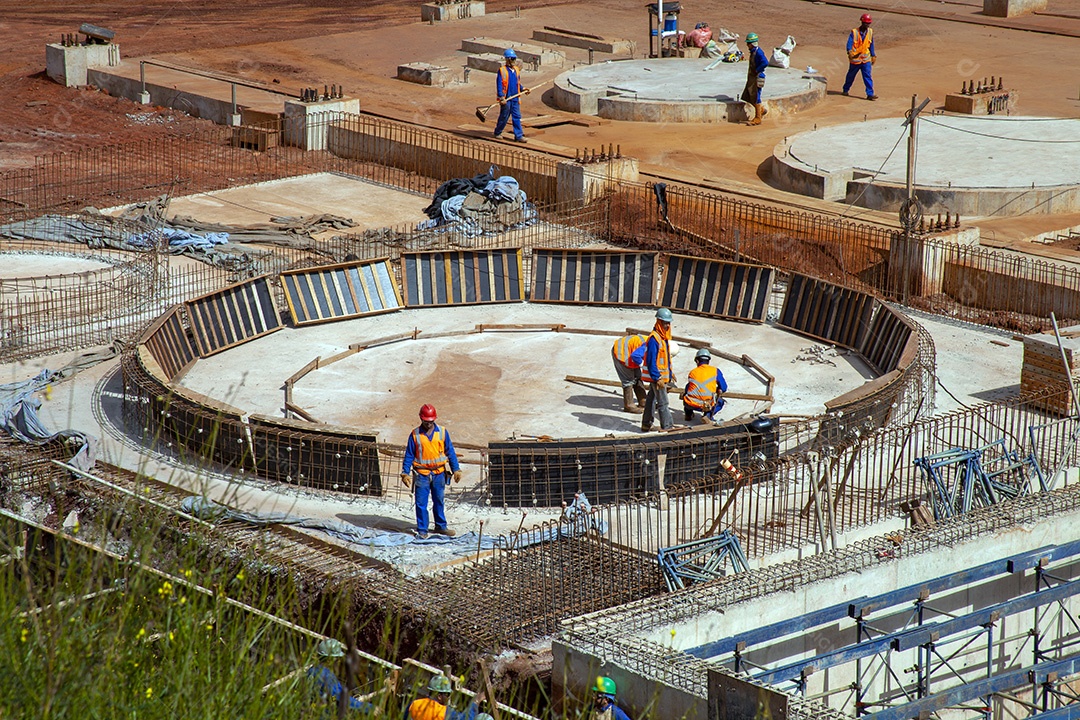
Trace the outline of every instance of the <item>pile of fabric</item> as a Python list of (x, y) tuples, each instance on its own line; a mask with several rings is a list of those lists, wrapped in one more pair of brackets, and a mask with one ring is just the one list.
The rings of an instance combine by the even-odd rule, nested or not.
[(526, 193), (521, 190), (516, 179), (507, 175), (496, 177), (498, 169), (492, 166), (488, 172), (471, 178), (456, 178), (443, 183), (434, 194), (432, 202), (424, 211), (430, 219), (418, 225), (417, 230), (456, 231), (467, 237), (495, 234), (534, 223), (538, 217), (535, 207), (527, 201)]

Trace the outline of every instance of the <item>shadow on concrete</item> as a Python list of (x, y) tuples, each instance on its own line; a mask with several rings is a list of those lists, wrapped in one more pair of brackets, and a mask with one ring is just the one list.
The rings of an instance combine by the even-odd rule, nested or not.
[(640, 431), (640, 416), (631, 416), (627, 414), (626, 419), (592, 413), (576, 412), (571, 414), (583, 424), (609, 432), (627, 432)]
[(1021, 392), (1021, 388), (1019, 384), (1013, 384), (996, 388), (988, 389), (970, 393), (972, 397), (985, 401), (992, 402), (996, 402), (1005, 399), (1014, 397)]
[(566, 400), (569, 404), (592, 409), (602, 409), (617, 410), (621, 405), (621, 399), (611, 395), (571, 395)]
[(379, 515), (370, 515), (366, 514), (362, 515), (344, 513), (340, 513), (335, 516), (344, 522), (350, 523), (359, 527), (370, 528), (395, 532), (411, 532), (414, 528), (413, 522), (396, 518), (392, 518)]

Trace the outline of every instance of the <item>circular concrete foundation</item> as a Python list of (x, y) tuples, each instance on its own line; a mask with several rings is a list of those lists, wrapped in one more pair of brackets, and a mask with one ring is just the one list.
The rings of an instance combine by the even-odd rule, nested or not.
[(4, 267), (0, 273), (0, 281), (19, 280), (21, 285), (32, 286), (38, 282), (45, 284), (48, 278), (84, 273), (111, 267), (111, 265), (100, 258), (88, 257), (65, 254), (38, 252), (2, 252), (0, 256), (0, 263)]
[[(1080, 176), (1075, 172), (1080, 160), (1080, 120), (1031, 117), (976, 116), (929, 116), (921, 119), (918, 125), (916, 192), (925, 213), (958, 213), (964, 217), (1071, 213), (1080, 211)], [(898, 117), (834, 126), (801, 133), (785, 140), (774, 148), (771, 176), (774, 184), (786, 190), (824, 199), (838, 200), (880, 210), (897, 211), (906, 197), (906, 129)]]
[[(554, 102), (560, 109), (616, 120), (654, 122), (739, 122), (747, 119), (747, 105), (738, 99), (746, 81), (747, 63), (719, 63), (707, 70), (716, 61), (697, 58), (666, 58), (660, 59), (619, 61), (581, 67), (558, 76), (555, 81)], [(763, 98), (773, 116), (795, 113), (822, 100), (826, 93), (826, 79), (818, 75), (809, 75), (798, 69), (769, 68)]]

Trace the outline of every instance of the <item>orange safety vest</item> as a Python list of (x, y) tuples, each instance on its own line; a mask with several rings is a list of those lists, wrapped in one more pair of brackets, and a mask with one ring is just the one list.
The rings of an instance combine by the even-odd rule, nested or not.
[(651, 378), (647, 362), (643, 362), (641, 366), (642, 372), (642, 380), (647, 383), (657, 381), (669, 382), (671, 378), (669, 355), (669, 345), (668, 340), (660, 336), (655, 328), (650, 334), (649, 338), (656, 338), (659, 346), (656, 361), (656, 365), (660, 374), (660, 378)]
[(711, 410), (715, 403), (715, 399), (718, 387), (718, 369), (708, 364), (701, 364), (692, 369), (687, 376), (689, 380), (686, 386), (683, 401), (688, 406), (702, 410)]
[(646, 336), (640, 335), (629, 335), (619, 339), (614, 343), (612, 351), (615, 356), (622, 364), (631, 369), (635, 369), (641, 366), (631, 359), (633, 352), (646, 342)]
[(409, 716), (410, 720), (445, 720), (447, 707), (430, 698), (418, 698), (411, 703), (409, 709)]
[(425, 475), (441, 473), (445, 470), (448, 459), (445, 452), (444, 430), (436, 425), (430, 439), (417, 428), (413, 432), (414, 447), (416, 451), (413, 463), (413, 469), (417, 474)]
[[(498, 72), (500, 81), (502, 86), (502, 92), (504, 98), (508, 95), (509, 83), (509, 70), (508, 66), (504, 65), (500, 67)], [(517, 81), (519, 92), (521, 86), (520, 79), (520, 75), (515, 67), (514, 71), (518, 78), (518, 83)]]
[(868, 28), (864, 36), (860, 37), (858, 28), (852, 30), (852, 47), (849, 53), (849, 60), (851, 64), (864, 64), (870, 62), (870, 47), (872, 43), (872, 28)]

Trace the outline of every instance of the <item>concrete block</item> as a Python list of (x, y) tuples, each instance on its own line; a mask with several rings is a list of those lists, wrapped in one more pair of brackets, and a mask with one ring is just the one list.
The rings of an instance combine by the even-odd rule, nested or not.
[(532, 39), (540, 42), (584, 49), (591, 49), (595, 51), (614, 55), (632, 57), (635, 49), (635, 43), (629, 40), (614, 38), (604, 38), (597, 36), (579, 35), (545, 28), (544, 30), (534, 30)]
[(144, 105), (150, 104), (151, 97), (149, 91), (142, 91), (139, 93), (138, 102)]
[(359, 100), (352, 98), (341, 98), (329, 100), (312, 102), (304, 102), (297, 100), (289, 100), (284, 103), (284, 144), (307, 150), (327, 150), (327, 135), (330, 121), (336, 116), (347, 114), (355, 114), (359, 112)]
[(945, 100), (945, 110), (949, 112), (976, 115), (1001, 114), (1010, 114), (1016, 111), (1018, 99), (1018, 93), (1014, 90), (1002, 90), (970, 95), (958, 94), (947, 94)]
[(496, 73), (504, 61), (501, 55), (496, 55), (492, 53), (486, 53), (477, 55), (468, 55), (466, 62), (468, 67), (486, 72)]
[(485, 37), (476, 37), (462, 39), (461, 50), (466, 53), (480, 55), (487, 53), (492, 53), (502, 57), (504, 51), (508, 48), (513, 48), (519, 59), (526, 67), (537, 66), (562, 66), (565, 62), (565, 53), (535, 45), (526, 44), (511, 41)]
[(453, 72), (450, 68), (443, 66), (438, 66), (422, 62), (416, 62), (398, 66), (396, 78), (423, 85), (442, 87), (453, 81)]
[(465, 19), (484, 16), (486, 12), (486, 3), (482, 0), (466, 0), (462, 2), (436, 3), (424, 3), (421, 7), (421, 21), (426, 22), (439, 22)]
[(66, 46), (53, 43), (46, 45), (46, 71), (49, 78), (67, 87), (83, 86), (88, 84), (87, 72), (89, 68), (112, 67), (120, 64), (120, 49), (118, 45), (86, 45)]
[(983, 14), (995, 17), (1015, 17), (1045, 10), (1048, 5), (1048, 0), (983, 0)]
[(557, 182), (556, 199), (559, 204), (572, 203), (584, 204), (605, 194), (612, 185), (624, 181), (637, 182), (639, 178), (638, 163), (637, 158), (623, 157), (585, 164), (573, 161), (563, 161), (558, 164), (556, 175)]

